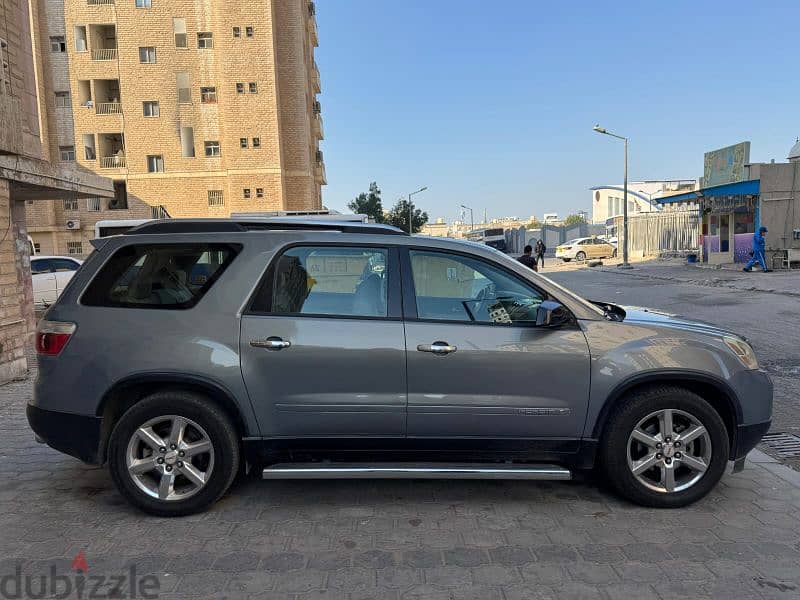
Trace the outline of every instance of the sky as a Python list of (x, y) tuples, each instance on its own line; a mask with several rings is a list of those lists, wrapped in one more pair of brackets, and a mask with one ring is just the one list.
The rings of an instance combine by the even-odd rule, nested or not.
[(558, 212), (560, 216), (591, 208), (591, 186), (621, 183), (623, 176), (623, 142), (591, 131), (596, 123), (630, 139), (630, 180), (695, 178), (702, 175), (704, 151), (751, 140), (751, 162), (784, 161), (800, 130), (800, 68), (798, 64), (800, 4), (797, 0), (628, 2), (623, 0), (555, 2), (531, 0), (316, 0), (320, 45), (315, 54), (322, 80), (323, 142), (328, 185), (323, 188), (323, 204), (338, 211), (376, 180), (387, 209), (401, 196), (427, 185), (428, 189), (413, 199), (432, 218), (458, 219), (462, 203), (474, 209), (476, 222), (485, 210), (490, 218)]

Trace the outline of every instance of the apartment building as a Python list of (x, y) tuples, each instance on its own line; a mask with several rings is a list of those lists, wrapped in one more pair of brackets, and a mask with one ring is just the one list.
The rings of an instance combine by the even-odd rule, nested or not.
[(319, 101), (320, 79), (314, 56), (318, 41), (314, 4), (304, 0), (199, 1), (123, 0), (36, 0), (41, 8), (40, 28), (49, 48), (45, 67), (48, 102), (52, 101), (51, 152), (65, 162), (114, 180), (114, 198), (63, 199), (29, 212), (28, 227), (41, 252), (86, 254), (97, 220), (163, 217), (217, 217), (239, 212), (282, 210), (312, 210), (321, 208), (321, 185), (325, 184), (325, 168), (318, 142), (324, 137)]
[(57, 162), (53, 163), (48, 140), (50, 135), (42, 84), (42, 74), (39, 68), (42, 48), (41, 41), (30, 26), (38, 20), (38, 6), (25, 0), (0, 0), (0, 224), (0, 346), (0, 382), (22, 376), (27, 372), (25, 346), (34, 327), (33, 295), (26, 227), (26, 208), (36, 206), (47, 198), (62, 200), (66, 198), (113, 197), (112, 182), (96, 175), (62, 167)]

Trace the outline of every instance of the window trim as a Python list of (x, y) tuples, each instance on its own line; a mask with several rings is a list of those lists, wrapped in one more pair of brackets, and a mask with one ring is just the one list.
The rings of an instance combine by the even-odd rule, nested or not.
[(520, 322), (503, 325), (488, 322), (422, 318), (418, 316), (415, 288), (410, 253), (414, 251), (458, 256), (468, 258), (488, 265), (499, 270), (522, 285), (530, 287), (542, 296), (544, 301), (550, 300), (560, 303), (569, 316), (562, 326), (577, 328), (577, 321), (573, 313), (567, 305), (551, 294), (503, 265), (495, 262), (489, 262), (483, 257), (459, 250), (434, 248), (416, 245), (402, 246), (400, 254), (400, 260), (402, 275), (403, 304), (405, 321), (411, 322), (490, 327), (533, 329), (547, 330), (547, 327), (538, 326), (534, 323), (524, 323)]
[[(258, 278), (258, 283), (253, 289), (250, 296), (244, 304), (243, 316), (249, 316), (273, 318), (300, 318), (374, 321), (390, 321), (403, 322), (403, 303), (401, 289), (401, 273), (399, 248), (395, 245), (376, 243), (338, 242), (313, 242), (305, 241), (288, 243), (277, 249)], [(278, 261), (286, 252), (296, 247), (313, 248), (372, 248), (386, 250), (388, 265), (387, 306), (387, 316), (332, 315), (328, 314), (304, 313), (277, 313), (271, 312), (272, 308), (273, 294), (269, 293), (269, 302), (268, 311), (257, 311), (252, 308), (263, 285), (267, 282), (274, 286), (275, 269)]]

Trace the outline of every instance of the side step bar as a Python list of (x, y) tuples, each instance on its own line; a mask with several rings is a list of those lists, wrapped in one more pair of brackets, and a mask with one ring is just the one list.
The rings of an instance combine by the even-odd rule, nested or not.
[(263, 479), (513, 479), (536, 480), (571, 480), (571, 474), (569, 470), (559, 466), (530, 464), (526, 465), (504, 464), (445, 463), (284, 463), (271, 465), (263, 470)]

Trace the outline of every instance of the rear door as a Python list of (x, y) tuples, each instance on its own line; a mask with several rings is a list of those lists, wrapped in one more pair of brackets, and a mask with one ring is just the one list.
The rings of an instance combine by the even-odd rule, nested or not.
[(294, 245), (273, 260), (241, 322), (240, 350), (243, 374), (263, 435), (274, 438), (315, 437), (404, 437), (406, 423), (406, 373), (405, 340), (401, 311), (399, 268), (397, 250), (384, 246), (337, 245)]
[(477, 257), (457, 253), (413, 249), (404, 260), (404, 300), (408, 354), (408, 436), (454, 438), (579, 438), (584, 425), (589, 392), (590, 358), (586, 339), (574, 320), (557, 328), (535, 327), (538, 304), (550, 297), (525, 280), (496, 264)]
[(55, 302), (58, 295), (56, 281), (56, 275), (52, 271), (51, 260), (44, 258), (31, 260), (31, 267), (34, 301), (35, 304), (51, 304)]

